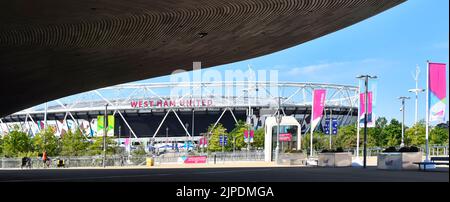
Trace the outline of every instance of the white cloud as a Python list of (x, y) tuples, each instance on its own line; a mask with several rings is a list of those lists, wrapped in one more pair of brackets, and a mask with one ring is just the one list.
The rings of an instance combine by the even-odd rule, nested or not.
[(384, 71), (386, 71), (386, 67), (392, 65), (392, 61), (387, 61), (379, 59), (367, 58), (369, 59), (364, 59), (352, 61), (347, 61), (325, 62), (314, 64), (309, 65), (301, 67), (295, 67), (284, 66), (278, 69), (281, 71), (280, 75), (282, 80), (290, 80), (319, 82), (331, 82), (346, 83), (346, 78), (351, 79), (358, 75), (363, 73), (374, 74), (378, 74)]

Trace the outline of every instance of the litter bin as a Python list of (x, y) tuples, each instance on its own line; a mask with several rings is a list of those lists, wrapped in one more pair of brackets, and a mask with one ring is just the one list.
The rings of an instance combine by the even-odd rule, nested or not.
[(154, 158), (150, 157), (151, 158), (146, 158), (146, 166), (149, 167), (154, 166)]

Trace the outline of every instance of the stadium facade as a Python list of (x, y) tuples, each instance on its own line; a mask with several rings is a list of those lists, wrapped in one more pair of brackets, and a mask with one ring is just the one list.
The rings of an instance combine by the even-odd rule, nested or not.
[[(122, 138), (129, 137), (133, 139), (157, 141), (165, 141), (169, 139), (176, 141), (192, 140), (196, 143), (204, 133), (208, 133), (208, 127), (222, 123), (229, 133), (238, 121), (243, 121), (251, 124), (255, 129), (263, 127), (267, 117), (275, 116), (279, 103), (282, 115), (295, 117), (301, 127), (301, 135), (308, 131), (311, 111), (312, 93), (313, 89), (325, 89), (327, 93), (324, 113), (327, 118), (331, 116), (337, 119), (339, 125), (355, 124), (357, 114), (358, 88), (354, 86), (333, 84), (285, 82), (243, 82), (211, 82), (175, 83), (147, 83), (123, 84), (87, 92), (51, 101), (1, 118), (0, 123), (2, 133), (4, 134), (16, 127), (33, 135), (39, 132), (46, 124), (55, 128), (58, 136), (76, 128), (80, 128), (86, 137), (103, 135), (103, 116), (106, 110), (109, 117), (108, 135)], [(175, 88), (182, 93), (182, 97), (171, 95)], [(231, 91), (233, 95), (229, 96), (225, 92)]]

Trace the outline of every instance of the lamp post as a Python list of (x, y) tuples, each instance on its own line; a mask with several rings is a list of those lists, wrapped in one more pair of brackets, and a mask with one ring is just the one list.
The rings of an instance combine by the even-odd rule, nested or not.
[(104, 127), (103, 144), (103, 167), (106, 167), (106, 137), (107, 133), (108, 125), (107, 113), (108, 103), (105, 104), (104, 119)]
[(358, 79), (362, 79), (364, 80), (365, 90), (365, 97), (364, 124), (364, 135), (363, 154), (363, 168), (366, 168), (367, 164), (367, 125), (368, 119), (367, 121), (368, 103), (368, 80), (371, 79), (375, 79), (378, 77), (376, 76), (365, 75), (361, 75), (356, 77)]
[(410, 97), (401, 96), (401, 97), (397, 98), (401, 100), (402, 104), (402, 109), (401, 107), (402, 115), (402, 125), (401, 142), (400, 147), (404, 147), (404, 130), (405, 114), (405, 101), (406, 99), (410, 99)]
[[(410, 92), (415, 94), (415, 117), (414, 124), (417, 124), (418, 120), (418, 96), (419, 92), (425, 92), (425, 89), (422, 89), (418, 87), (418, 80), (420, 71), (419, 66), (416, 66), (416, 71), (414, 76), (413, 74), (413, 79), (415, 80), (415, 84), (416, 84), (414, 89), (407, 90)], [(416, 133), (418, 132), (416, 131), (415, 131)]]
[(278, 97), (278, 101), (277, 118), (277, 134), (276, 139), (277, 137), (276, 143), (275, 154), (275, 158), (276, 164), (278, 164), (279, 152), (279, 141), (280, 127), (280, 123), (282, 119), (282, 117), (280, 111), (280, 107), (281, 103), (280, 101), (281, 97)]

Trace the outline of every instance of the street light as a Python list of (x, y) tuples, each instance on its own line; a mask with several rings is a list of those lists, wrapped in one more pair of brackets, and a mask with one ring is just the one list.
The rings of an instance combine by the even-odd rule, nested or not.
[[(417, 64), (415, 73), (416, 74), (412, 75), (414, 80), (415, 80), (415, 84), (416, 84), (414, 89), (407, 90), (410, 92), (415, 94), (415, 119), (414, 124), (417, 124), (418, 120), (418, 96), (419, 92), (425, 92), (425, 89), (422, 89), (418, 87), (418, 82), (420, 70), (419, 66)], [(417, 133), (417, 130), (414, 132)]]
[(186, 153), (188, 153), (188, 143), (189, 145), (188, 136), (188, 131), (187, 133), (189, 125), (188, 123), (185, 123), (186, 133), (185, 139)]
[(108, 103), (105, 104), (104, 119), (104, 124), (103, 122), (104, 127), (103, 144), (103, 167), (106, 167), (106, 139), (108, 123), (107, 114)]
[(405, 101), (406, 99), (410, 99), (410, 97), (401, 96), (401, 97), (397, 98), (401, 100), (402, 104), (402, 109), (401, 107), (402, 115), (402, 131), (401, 142), (400, 147), (404, 147), (404, 130), (405, 114)]
[[(367, 125), (368, 119), (367, 121), (368, 103), (368, 80), (371, 79), (377, 79), (377, 76), (364, 75), (360, 75), (355, 78), (359, 79), (364, 80), (365, 90), (365, 101), (364, 126), (364, 136), (363, 155), (363, 168), (366, 168), (367, 162)], [(359, 144), (359, 143), (360, 142), (356, 143)]]
[(167, 126), (166, 128), (166, 144), (168, 144), (169, 143), (168, 138), (168, 132), (169, 128)]
[(279, 112), (280, 108), (280, 97), (278, 97), (278, 105), (276, 121), (277, 121), (277, 133), (276, 138), (277, 138), (276, 142), (275, 155), (275, 160), (276, 164), (278, 164), (279, 148), (279, 136), (281, 117)]
[(425, 89), (417, 88), (417, 84), (415, 89), (413, 89), (407, 90), (410, 92), (415, 94), (415, 119), (414, 124), (417, 124), (418, 120), (418, 94), (421, 92), (425, 92)]
[(281, 98), (283, 98), (279, 96), (278, 99), (278, 100), (277, 119), (276, 117), (277, 125), (277, 136), (275, 152), (275, 158), (276, 164), (278, 164), (279, 152), (279, 142), (280, 128), (280, 124), (282, 120), (282, 117), (280, 112), (281, 106)]

